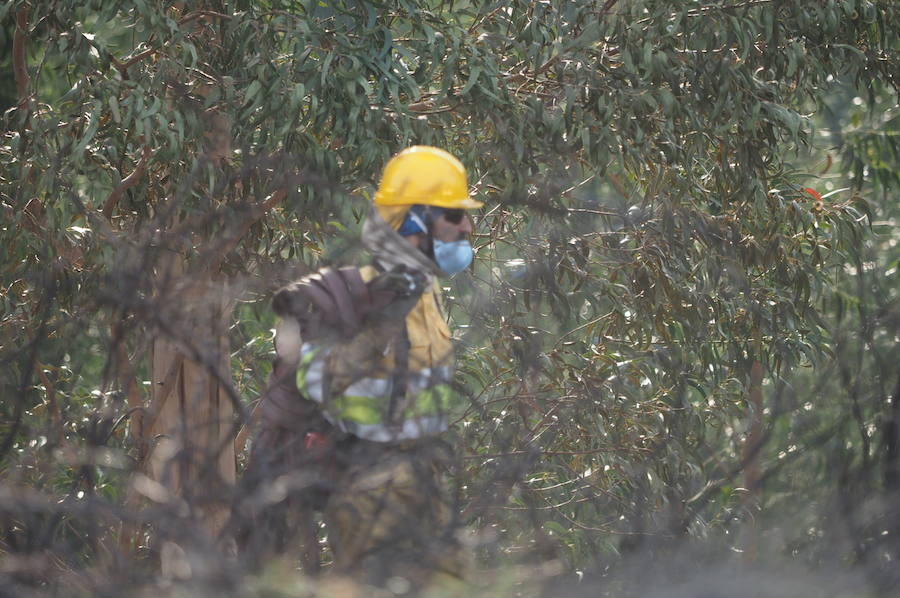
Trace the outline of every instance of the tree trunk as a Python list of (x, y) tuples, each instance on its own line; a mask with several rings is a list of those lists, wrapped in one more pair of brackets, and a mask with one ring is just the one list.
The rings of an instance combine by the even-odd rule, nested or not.
[[(744, 474), (747, 493), (745, 503), (748, 509), (756, 509), (758, 505), (758, 498), (761, 475), (760, 466), (760, 456), (763, 428), (762, 424), (763, 408), (762, 386), (763, 368), (760, 360), (753, 360), (750, 371), (750, 383), (748, 395), (750, 422), (744, 448), (744, 459), (745, 465)], [(751, 517), (745, 524), (746, 541), (744, 547), (745, 562), (752, 563), (756, 561), (758, 554), (758, 528), (755, 517)]]
[[(151, 422), (147, 430), (150, 447), (144, 466), (148, 476), (188, 504), (191, 516), (208, 532), (210, 541), (217, 541), (230, 515), (230, 489), (236, 481), (234, 406), (223, 383), (223, 376), (230, 378), (230, 356), (227, 333), (234, 304), (226, 292), (226, 286), (215, 281), (218, 264), (205, 264), (201, 280), (194, 280), (197, 272), (182, 253), (172, 253), (156, 275), (167, 289), (176, 289), (161, 300), (177, 302), (179, 314), (171, 329), (153, 340), (151, 362)], [(204, 116), (208, 125), (204, 146), (204, 160), (217, 167), (231, 155), (231, 118), (212, 107)], [(190, 576), (182, 548), (169, 542), (161, 546), (163, 577)], [(215, 29), (201, 26), (202, 20), (185, 17), (183, 1), (173, 4), (173, 13), (181, 18), (179, 22), (202, 38), (216, 41)], [(197, 92), (203, 98), (213, 89), (211, 85), (199, 85)]]
[[(210, 541), (216, 540), (229, 516), (229, 490), (236, 478), (234, 439), (234, 407), (215, 370), (228, 375), (230, 354), (226, 334), (232, 306), (222, 287), (211, 283), (192, 284), (185, 280), (186, 259), (175, 253), (161, 278), (169, 278), (178, 287), (187, 282), (183, 292), (176, 293), (184, 319), (178, 322), (179, 339), (160, 335), (153, 342), (151, 368), (152, 388), (148, 434), (150, 449), (145, 464), (146, 475), (166, 488), (170, 496), (184, 500), (190, 509), (190, 514), (208, 532)], [(183, 551), (167, 545), (163, 551), (163, 573), (184, 577), (184, 566), (166, 561), (181, 558)]]

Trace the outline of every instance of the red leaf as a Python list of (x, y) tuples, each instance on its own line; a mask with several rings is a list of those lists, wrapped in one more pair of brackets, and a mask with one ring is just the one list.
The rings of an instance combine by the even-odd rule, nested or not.
[(810, 195), (815, 199), (821, 201), (822, 197), (820, 193), (819, 193), (815, 190), (811, 188), (804, 188), (802, 190)]

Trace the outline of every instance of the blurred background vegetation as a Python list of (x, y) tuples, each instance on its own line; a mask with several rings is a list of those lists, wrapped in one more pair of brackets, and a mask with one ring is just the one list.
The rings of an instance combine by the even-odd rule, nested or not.
[[(159, 590), (267, 595), (314, 592), (297, 573), (243, 571), (222, 555), (209, 505), (227, 506), (240, 472), (272, 357), (270, 296), (278, 286), (318, 267), (363, 259), (356, 236), (383, 164), (411, 143), (442, 146), (462, 158), (484, 210), (477, 216), (475, 267), (447, 283), (450, 324), (459, 340), (459, 382), (473, 402), (452, 430), (460, 459), (451, 479), (476, 560), (475, 588), (491, 594), (696, 595), (711, 582), (730, 595), (890, 596), (900, 585), (900, 288), (898, 284), (900, 7), (892, 0), (680, 0), (530, 1), (204, 0), (166, 3), (149, 0), (6, 0), (0, 7), (0, 105), (5, 109), (0, 147), (0, 315), (0, 593), (12, 595), (119, 595)], [(181, 414), (210, 407), (186, 391), (186, 359), (205, 380), (219, 420), (215, 435), (170, 420), (162, 433), (160, 396), (179, 396)], [(170, 456), (194, 464), (176, 483), (156, 475), (151, 458), (162, 435), (216, 452)], [(186, 550), (189, 571), (159, 570), (167, 542)]]

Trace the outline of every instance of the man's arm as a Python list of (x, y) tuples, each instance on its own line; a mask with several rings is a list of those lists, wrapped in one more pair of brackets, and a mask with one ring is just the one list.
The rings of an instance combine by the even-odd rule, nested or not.
[(281, 318), (276, 324), (274, 342), (276, 355), (279, 365), (283, 368), (295, 369), (299, 364), (302, 344), (301, 329), (300, 325), (296, 318), (290, 316)]
[(312, 342), (335, 339), (350, 340), (367, 327), (378, 327), (386, 323), (402, 321), (418, 301), (427, 286), (425, 275), (397, 265), (393, 270), (380, 273), (366, 283), (356, 268), (347, 268), (339, 270), (325, 269), (317, 274), (306, 277), (279, 290), (273, 300), (273, 311), (284, 320), (292, 319), (297, 322), (303, 339)]

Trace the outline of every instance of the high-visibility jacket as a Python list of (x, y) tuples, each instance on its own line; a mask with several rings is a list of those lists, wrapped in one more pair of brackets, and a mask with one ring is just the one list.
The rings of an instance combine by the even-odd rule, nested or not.
[[(309, 342), (302, 344), (296, 384), (302, 394), (322, 405), (324, 416), (342, 430), (363, 439), (379, 442), (394, 442), (434, 435), (446, 430), (452, 413), (460, 413), (462, 399), (451, 387), (454, 370), (450, 332), (440, 307), (440, 289), (436, 281), (424, 294), (405, 319), (405, 331), (402, 323), (366, 329), (349, 340), (320, 344)], [(366, 283), (378, 274), (376, 268), (368, 266), (358, 270)]]

